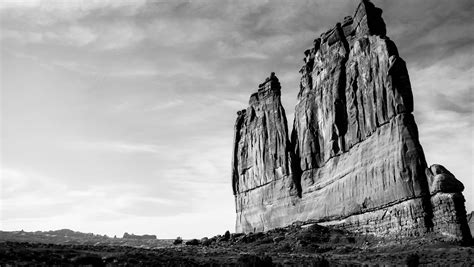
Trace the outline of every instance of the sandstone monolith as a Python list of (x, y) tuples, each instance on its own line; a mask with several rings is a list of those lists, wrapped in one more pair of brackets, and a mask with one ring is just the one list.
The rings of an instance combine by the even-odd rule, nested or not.
[(411, 84), (405, 62), (399, 55), (395, 44), (387, 37), (381, 9), (364, 0), (358, 6), (353, 17), (348, 17), (314, 40), (313, 45), (304, 52), (304, 63), (300, 71), (301, 79), (291, 137), (288, 137), (287, 120), (280, 98), (281, 85), (273, 72), (251, 97), (247, 109), (238, 112), (235, 128), (232, 180), (237, 212), (236, 232), (263, 231), (288, 225), (297, 221), (318, 223), (340, 227), (357, 232), (397, 236), (419, 236), (431, 233), (457, 240), (467, 240), (471, 238), (467, 224), (462, 185), (452, 174), (439, 164), (428, 167), (419, 141), (417, 127), (413, 114), (413, 100)]

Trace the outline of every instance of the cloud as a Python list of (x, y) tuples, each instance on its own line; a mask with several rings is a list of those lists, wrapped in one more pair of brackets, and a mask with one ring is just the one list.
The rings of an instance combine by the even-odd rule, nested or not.
[(6, 29), (5, 29), (0, 32), (0, 40), (3, 42), (7, 40), (14, 40), (18, 42), (27, 43), (42, 43), (44, 40), (44, 36), (42, 33), (32, 32), (24, 32)]
[(101, 32), (100, 37), (98, 41), (98, 48), (108, 50), (121, 49), (130, 47), (140, 43), (141, 41), (145, 39), (145, 35), (143, 31), (137, 26), (131, 23), (116, 23), (106, 27), (106, 29)]
[(222, 41), (217, 42), (217, 50), (220, 55), (222, 58), (235, 59), (248, 59), (263, 60), (268, 58), (268, 55), (265, 54), (261, 52), (251, 51), (249, 51), (249, 50), (239, 46), (238, 48), (234, 45), (229, 44)]
[(22, 1), (8, 0), (4, 0), (6, 1), (2, 1), (2, 5), (0, 5), (1, 10), (2, 9), (21, 8), (35, 8), (40, 6), (42, 0), (36, 0)]
[[(427, 1), (415, 1), (404, 0), (395, 2), (381, 1), (374, 1), (385, 10), (383, 16), (387, 24), (387, 33), (397, 44), (400, 51), (400, 55), (406, 59), (412, 59), (407, 63), (410, 65), (417, 65), (420, 67), (426, 67), (439, 61), (453, 56), (457, 54), (465, 54), (472, 50), (474, 27), (474, 22), (471, 18), (471, 15), (474, 10), (474, 6), (470, 0), (462, 0), (454, 1), (448, 4), (441, 0)], [(429, 14), (428, 16), (418, 16), (422, 13)]]
[[(190, 207), (187, 202), (174, 198), (168, 198), (154, 195), (148, 196), (149, 188), (144, 185), (135, 184), (105, 185), (88, 185), (82, 188), (75, 188), (67, 185), (59, 179), (55, 179), (33, 172), (27, 172), (14, 169), (2, 169), (1, 183), (2, 187), (2, 201), (0, 208), (3, 223), (8, 224), (15, 220), (22, 219), (39, 219), (58, 215), (65, 216), (80, 214), (85, 218), (94, 217), (106, 212), (124, 216), (142, 216), (161, 217), (188, 211)], [(89, 209), (92, 205), (95, 209)]]
[(136, 14), (146, 5), (147, 0), (136, 0), (132, 1), (128, 0), (71, 0), (67, 1), (57, 0), (25, 0), (21, 1), (11, 0), (4, 0), (0, 6), (0, 12), (8, 18), (14, 17), (23, 20), (32, 25), (45, 26), (50, 26), (56, 24), (75, 22), (79, 20), (107, 13), (111, 13), (117, 16), (132, 16)]
[(16, 169), (6, 168), (1, 169), (0, 183), (2, 186), (0, 213), (2, 216), (2, 221), (5, 222), (12, 218), (24, 217), (29, 218), (48, 217), (58, 212), (65, 211), (66, 205), (59, 203), (62, 202), (54, 197), (65, 191), (68, 186), (55, 182), (49, 177), (35, 173), (21, 171)]
[(167, 102), (156, 105), (151, 108), (151, 110), (155, 111), (156, 110), (163, 110), (173, 108), (180, 106), (184, 104), (184, 101), (181, 99), (174, 99)]
[(220, 24), (215, 23), (215, 21), (210, 19), (194, 18), (190, 19), (184, 17), (180, 18), (170, 18), (156, 19), (149, 24), (146, 29), (149, 34), (149, 37), (154, 41), (157, 46), (178, 46), (182, 47), (199, 45), (199, 44), (213, 40), (222, 35), (223, 30)]
[(33, 31), (13, 30), (7, 29), (2, 35), (2, 39), (7, 41), (10, 40), (23, 45), (34, 44), (61, 46), (81, 47), (85, 46), (89, 46), (93, 49), (100, 50), (111, 50), (128, 48), (140, 43), (145, 37), (143, 32), (135, 25), (127, 23), (118, 23), (97, 28), (89, 26), (79, 25), (71, 25), (68, 27), (59, 27), (53, 30), (47, 31)]
[(165, 149), (153, 144), (142, 144), (136, 143), (118, 142), (104, 141), (100, 142), (82, 141), (78, 141), (65, 145), (69, 148), (81, 150), (92, 150), (105, 151), (119, 153), (163, 153), (163, 149)]
[(72, 45), (83, 46), (89, 44), (93, 42), (97, 39), (98, 35), (99, 34), (95, 33), (89, 28), (73, 25), (75, 26), (71, 26), (63, 36), (59, 36), (55, 35), (55, 41), (59, 41), (60, 39), (64, 39), (65, 41), (66, 42)]
[[(456, 64), (451, 64), (449, 59), (435, 63), (429, 67), (421, 68), (415, 67), (411, 69), (411, 74), (414, 94), (416, 99), (421, 99), (416, 104), (415, 108), (422, 118), (431, 117), (432, 110), (441, 111), (452, 111), (461, 115), (472, 115), (473, 111), (474, 101), (471, 78), (474, 68), (474, 64), (468, 69), (456, 66)], [(457, 62), (462, 61), (465, 59), (461, 59)]]
[(190, 199), (182, 199), (170, 198), (170, 199), (155, 197), (127, 196), (119, 196), (113, 199), (118, 203), (120, 207), (116, 210), (122, 213), (136, 216), (151, 217), (157, 217), (161, 218), (171, 216), (175, 216), (184, 213), (189, 212), (193, 210), (193, 203), (188, 201)]

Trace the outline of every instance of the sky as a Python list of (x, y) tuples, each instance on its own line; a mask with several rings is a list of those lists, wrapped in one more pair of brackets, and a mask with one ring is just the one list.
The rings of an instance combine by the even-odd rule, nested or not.
[[(273, 70), (282, 83), (282, 99), (290, 124), (293, 120), (304, 49), (310, 48), (314, 39), (348, 15), (353, 15), (359, 1), (305, 0), (250, 1), (218, 0), (175, 1), (71, 0), (66, 1), (4, 0), (0, 4), (0, 47), (1, 117), (0, 230), (20, 230), (31, 231), (69, 228), (78, 231), (121, 236), (126, 232), (138, 234), (154, 234), (161, 238), (213, 236), (235, 228), (235, 209), (231, 183), (231, 164), (233, 133), (236, 111), (246, 108), (249, 97)], [(474, 210), (473, 118), (474, 96), (473, 80), (474, 10), (472, 0), (387, 1), (373, 0), (374, 4), (382, 9), (388, 36), (397, 44), (400, 55), (406, 61), (412, 84), (415, 103), (415, 117), (428, 164), (441, 163), (464, 183), (467, 211)]]

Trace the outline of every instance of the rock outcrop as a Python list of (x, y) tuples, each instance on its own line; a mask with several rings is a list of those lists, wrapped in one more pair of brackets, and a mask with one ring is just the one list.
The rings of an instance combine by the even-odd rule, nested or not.
[(232, 174), (237, 216), (236, 232), (262, 231), (288, 225), (296, 221), (308, 221), (340, 226), (353, 231), (387, 235), (417, 236), (432, 232), (458, 240), (470, 239), (462, 193), (463, 186), (452, 174), (440, 165), (427, 166), (413, 115), (413, 97), (406, 64), (399, 56), (396, 46), (387, 36), (381, 10), (368, 1), (363, 0), (357, 8), (354, 17), (348, 17), (315, 40), (312, 47), (305, 51), (304, 64), (300, 71), (301, 80), (292, 132), (289, 140), (285, 113), (280, 100), (280, 84), (273, 72), (250, 98), (249, 107), (239, 112), (235, 127), (233, 170)]
[(471, 211), (471, 213), (467, 214), (467, 217), (468, 225), (470, 229), (471, 235), (474, 236), (474, 211)]
[(139, 235), (124, 233), (123, 238), (124, 239), (144, 240), (155, 240), (157, 239), (156, 235)]

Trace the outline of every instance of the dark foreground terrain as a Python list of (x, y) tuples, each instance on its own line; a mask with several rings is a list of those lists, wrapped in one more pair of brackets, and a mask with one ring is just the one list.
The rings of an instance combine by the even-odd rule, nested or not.
[[(355, 234), (316, 225), (302, 226), (294, 225), (286, 228), (272, 230), (266, 233), (238, 234), (227, 234), (199, 240), (188, 240), (174, 246), (171, 240), (132, 240), (89, 236), (88, 240), (41, 235), (22, 232), (0, 232), (0, 266), (122, 266), (323, 266), (381, 266), (385, 265), (408, 266), (474, 266), (474, 246), (462, 246), (457, 244), (442, 242), (433, 237), (405, 240), (386, 240), (369, 236)], [(37, 237), (28, 242), (33, 236)]]

